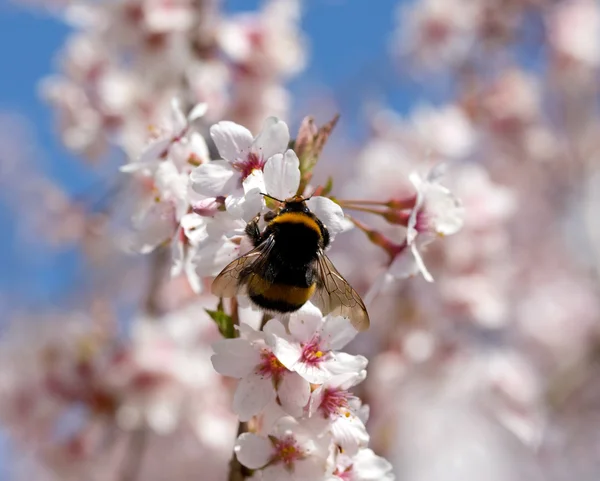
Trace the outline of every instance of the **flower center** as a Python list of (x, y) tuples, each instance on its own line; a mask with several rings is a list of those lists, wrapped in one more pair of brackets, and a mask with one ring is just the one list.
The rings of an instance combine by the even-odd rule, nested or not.
[(298, 445), (295, 439), (292, 435), (288, 435), (282, 438), (272, 438), (273, 447), (275, 451), (272, 458), (272, 462), (280, 462), (284, 464), (287, 469), (292, 469), (294, 461), (300, 460), (304, 458), (304, 454)]
[(319, 408), (324, 418), (344, 415), (343, 416), (349, 417), (351, 414), (348, 408), (348, 398), (350, 394), (348, 391), (330, 388), (326, 388), (323, 393), (322, 401)]
[(303, 348), (302, 353), (300, 360), (302, 362), (313, 365), (317, 364), (324, 360), (327, 353), (327, 351), (323, 352), (320, 348), (318, 339), (302, 345)]
[(263, 158), (254, 153), (250, 152), (247, 156), (245, 160), (237, 161), (233, 163), (234, 168), (240, 172), (242, 177), (242, 181), (252, 174), (253, 170), (258, 170), (262, 171), (266, 162)]
[(258, 372), (263, 376), (272, 377), (275, 382), (279, 381), (282, 375), (287, 369), (277, 358), (272, 352), (266, 349), (263, 349), (260, 356), (261, 358), (261, 362), (258, 368)]

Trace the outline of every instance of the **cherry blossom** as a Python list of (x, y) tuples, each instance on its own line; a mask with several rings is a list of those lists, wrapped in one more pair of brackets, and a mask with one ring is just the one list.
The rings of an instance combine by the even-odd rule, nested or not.
[(392, 264), (388, 272), (393, 277), (402, 278), (420, 271), (427, 281), (432, 282), (433, 278), (425, 266), (420, 253), (420, 249), (438, 237), (455, 234), (463, 227), (463, 209), (460, 201), (445, 187), (439, 183), (440, 169), (432, 169), (425, 179), (421, 178), (416, 172), (409, 177), (417, 192), (417, 199), (414, 207), (411, 211), (407, 228), (406, 243), (413, 260), (407, 259), (407, 248), (400, 254)]
[(254, 138), (246, 128), (233, 122), (223, 121), (211, 127), (211, 136), (224, 160), (214, 161), (200, 166), (191, 173), (191, 178), (193, 189), (200, 194), (208, 197), (223, 196), (229, 197), (229, 204), (238, 206), (247, 192), (256, 192), (257, 198), (261, 188), (264, 184), (262, 173), (268, 160), (277, 154), (282, 154), (286, 151), (289, 141), (289, 131), (287, 125), (275, 117), (271, 117), (265, 121), (261, 133)]
[(363, 414), (360, 399), (347, 390), (363, 381), (366, 376), (366, 370), (358, 372), (352, 372), (335, 376), (321, 385), (312, 392), (309, 407), (311, 425), (318, 429), (319, 424), (330, 430), (334, 443), (340, 447), (344, 453), (351, 456), (357, 452), (359, 448), (367, 446), (369, 439), (363, 420)]
[(342, 348), (356, 336), (357, 332), (346, 318), (339, 316), (328, 316), (324, 320), (319, 309), (308, 302), (298, 311), (290, 316), (288, 327), (289, 334), (283, 329), (283, 325), (278, 320), (274, 320), (273, 328), (267, 340), (278, 360), (289, 369), (297, 373), (309, 382), (320, 384), (329, 380), (336, 374), (341, 374), (347, 372), (361, 372), (366, 366), (368, 361), (364, 357), (350, 355), (336, 350)]
[(384, 459), (374, 454), (373, 450), (367, 449), (362, 449), (353, 457), (342, 455), (338, 457), (336, 469), (329, 481), (392, 481), (395, 479), (392, 471), (392, 465)]
[(214, 368), (221, 374), (240, 379), (234, 398), (233, 407), (234, 412), (244, 421), (259, 413), (271, 402), (277, 398), (286, 410), (298, 414), (308, 402), (310, 393), (310, 384), (296, 373), (287, 369), (280, 361), (265, 341), (265, 337), (271, 335), (273, 329), (277, 329), (276, 321), (272, 320), (265, 327), (264, 332), (255, 331), (249, 326), (244, 326), (241, 331), (244, 337), (235, 339), (226, 339), (218, 342), (213, 346), (215, 353), (212, 358)]
[(237, 440), (235, 450), (238, 460), (245, 466), (251, 469), (260, 469), (263, 481), (306, 481), (325, 478), (330, 470), (328, 464), (329, 451), (327, 438), (319, 438), (312, 432), (296, 420), (290, 417), (283, 417), (275, 424), (268, 437), (249, 433), (242, 434)]

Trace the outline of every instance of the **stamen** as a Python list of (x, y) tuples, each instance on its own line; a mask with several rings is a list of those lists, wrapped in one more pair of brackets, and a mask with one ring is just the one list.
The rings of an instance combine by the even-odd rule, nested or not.
[(301, 357), (301, 362), (312, 364), (317, 364), (324, 360), (323, 358), (327, 353), (320, 350), (319, 341), (318, 339), (310, 341), (309, 343), (302, 345), (303, 349)]
[(305, 454), (298, 445), (295, 439), (292, 435), (288, 435), (281, 438), (271, 438), (275, 452), (274, 453), (271, 462), (275, 463), (279, 462), (283, 463), (288, 470), (293, 469), (294, 462), (304, 458)]
[(255, 153), (249, 153), (246, 158), (246, 159), (234, 162), (232, 166), (242, 174), (242, 181), (246, 179), (254, 170), (258, 170), (262, 171), (267, 161), (260, 156)]
[(277, 358), (273, 353), (267, 349), (263, 349), (260, 356), (261, 358), (261, 363), (258, 369), (258, 373), (266, 377), (272, 378), (274, 382), (278, 383), (282, 375), (287, 369)]

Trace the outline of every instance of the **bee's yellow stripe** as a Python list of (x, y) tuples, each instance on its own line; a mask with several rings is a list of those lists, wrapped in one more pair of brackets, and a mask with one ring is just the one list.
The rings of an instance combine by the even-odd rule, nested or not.
[(252, 274), (248, 282), (248, 290), (250, 295), (260, 295), (270, 300), (286, 302), (292, 305), (302, 305), (310, 299), (314, 293), (317, 284), (314, 284), (309, 287), (300, 287), (281, 284), (272, 284), (268, 282), (260, 276), (256, 274)]
[(288, 213), (281, 214), (274, 218), (270, 223), (277, 224), (290, 223), (299, 224), (303, 224), (307, 227), (315, 231), (320, 235), (322, 234), (319, 226), (315, 220), (309, 216), (303, 213), (299, 212), (286, 212)]

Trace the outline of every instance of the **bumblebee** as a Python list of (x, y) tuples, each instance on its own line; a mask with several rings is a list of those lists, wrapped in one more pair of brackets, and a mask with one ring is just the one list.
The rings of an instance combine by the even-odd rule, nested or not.
[(356, 330), (363, 331), (369, 327), (369, 318), (364, 303), (358, 294), (339, 273), (324, 252), (330, 241), (328, 229), (307, 207), (305, 197), (295, 196), (280, 202), (282, 207), (268, 218), (268, 224), (262, 233), (259, 227), (259, 216), (248, 223), (245, 230), (254, 247), (251, 251), (231, 262), (213, 281), (212, 292), (219, 297), (232, 297), (240, 293), (247, 294), (253, 303), (267, 312), (288, 313), (297, 311), (310, 299), (324, 315), (331, 314), (344, 316), (349, 319)]

